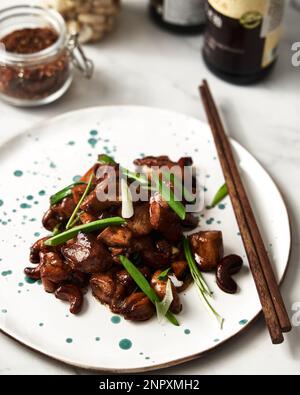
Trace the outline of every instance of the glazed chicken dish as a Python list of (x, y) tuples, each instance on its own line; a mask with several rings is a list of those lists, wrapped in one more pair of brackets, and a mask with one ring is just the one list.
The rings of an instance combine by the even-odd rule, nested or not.
[[(30, 262), (35, 265), (25, 268), (25, 274), (35, 280), (41, 280), (45, 291), (54, 294), (56, 298), (69, 302), (71, 313), (76, 314), (81, 310), (86, 292), (90, 288), (95, 298), (113, 312), (133, 321), (144, 321), (149, 319), (155, 314), (159, 304), (163, 304), (163, 314), (177, 315), (183, 308), (181, 294), (194, 281), (203, 292), (209, 292), (201, 272), (215, 272), (217, 285), (227, 293), (236, 293), (237, 285), (231, 276), (239, 270), (242, 264), (241, 258), (234, 255), (223, 257), (223, 248), (222, 232), (218, 230), (207, 230), (195, 231), (199, 224), (199, 216), (185, 211), (186, 203), (185, 198), (176, 202), (172, 191), (177, 179), (173, 177), (170, 182), (164, 182), (162, 175), (158, 169), (157, 189), (148, 186), (153, 165), (159, 169), (176, 167), (178, 172), (186, 166), (192, 166), (192, 158), (180, 158), (176, 163), (166, 156), (154, 157), (150, 156), (135, 160), (134, 165), (143, 170), (143, 174), (129, 171), (106, 155), (100, 155), (97, 162), (79, 181), (63, 189), (50, 198), (50, 207), (43, 217), (42, 222), (44, 227), (50, 234), (34, 243), (30, 250)], [(138, 191), (144, 191), (144, 199), (132, 199), (130, 188), (135, 182), (138, 186)], [(106, 193), (109, 187), (118, 192), (112, 197)], [(166, 190), (170, 191), (171, 199), (166, 199)], [(193, 181), (190, 193), (194, 192), (195, 183)], [(127, 177), (121, 178), (124, 173)], [(189, 236), (185, 237), (187, 231)]]

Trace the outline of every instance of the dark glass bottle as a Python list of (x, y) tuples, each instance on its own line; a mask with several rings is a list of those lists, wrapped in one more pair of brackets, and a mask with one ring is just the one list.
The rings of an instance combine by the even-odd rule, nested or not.
[(242, 85), (251, 84), (266, 77), (269, 74), (277, 60), (277, 48), (280, 40), (282, 25), (282, 21), (284, 6), (284, 0), (260, 0), (253, 3), (253, 0), (221, 0), (208, 0), (206, 9), (207, 23), (205, 33), (203, 53), (204, 60), (210, 70), (219, 77), (229, 82)]
[(150, 7), (149, 5), (150, 14), (155, 23), (161, 27), (170, 31), (181, 34), (197, 34), (202, 32), (205, 24), (205, 0), (150, 0)]

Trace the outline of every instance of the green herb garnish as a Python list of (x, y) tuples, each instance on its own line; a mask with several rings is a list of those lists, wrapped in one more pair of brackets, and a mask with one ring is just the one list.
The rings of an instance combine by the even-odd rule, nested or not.
[[(137, 267), (129, 260), (124, 256), (120, 255), (120, 260), (122, 264), (138, 286), (141, 290), (149, 299), (155, 306), (157, 304), (155, 303), (159, 303), (162, 301), (160, 299), (152, 288), (147, 280)], [(173, 325), (178, 326), (179, 326), (179, 323), (174, 315), (169, 311), (168, 311), (165, 316)]]
[(181, 179), (179, 178), (173, 173), (166, 171), (161, 171), (162, 175), (163, 176), (165, 180), (169, 180), (174, 186), (175, 191), (179, 191), (182, 196), (190, 203), (194, 202), (195, 201), (195, 197), (183, 184)]
[(228, 194), (228, 189), (226, 183), (220, 187), (213, 199), (213, 200), (210, 207), (213, 208), (221, 202)]
[(123, 177), (121, 180), (121, 189), (122, 205), (121, 214), (123, 218), (127, 219), (131, 218), (134, 214), (134, 209), (132, 200), (132, 196), (130, 188), (128, 186), (127, 182)]
[(121, 170), (122, 172), (127, 178), (132, 179), (140, 183), (141, 185), (145, 186), (150, 187), (149, 185), (149, 181), (146, 177), (141, 174), (134, 172), (131, 171), (127, 169), (122, 167)]
[(84, 231), (82, 232), (88, 233), (96, 230), (105, 228), (112, 225), (121, 225), (125, 223), (124, 219), (120, 217), (111, 217), (113, 218), (108, 218), (91, 222), (89, 223), (80, 225), (59, 234), (50, 238), (50, 239), (46, 240), (44, 244), (51, 246), (56, 246), (62, 244), (76, 236), (79, 232)]
[(170, 188), (166, 186), (164, 182), (161, 181), (157, 175), (158, 174), (153, 174), (153, 177), (159, 192), (163, 198), (168, 204), (173, 211), (179, 216), (181, 220), (184, 220), (186, 215), (186, 211), (184, 206), (181, 202), (176, 200), (174, 194), (174, 193)]
[(168, 268), (159, 274), (157, 278), (160, 280), (164, 280), (167, 276), (169, 272), (171, 269), (171, 267)]
[(199, 294), (207, 308), (211, 311), (220, 324), (222, 330), (224, 320), (216, 311), (209, 302), (207, 296), (211, 296), (212, 294), (203, 277), (195, 261), (191, 251), (188, 239), (184, 236), (183, 241), (184, 252), (193, 280), (197, 287)]
[(98, 161), (100, 164), (104, 164), (115, 165), (116, 163), (114, 159), (108, 155), (106, 154), (102, 154), (98, 156)]
[(94, 174), (92, 173), (89, 179), (89, 181), (85, 190), (79, 201), (74, 210), (66, 226), (66, 230), (68, 230), (70, 228), (77, 222), (75, 217), (77, 212), (79, 209), (83, 201), (87, 195), (90, 189), (92, 183), (93, 177), (94, 179)]
[(174, 298), (173, 295), (172, 285), (170, 279), (167, 280), (165, 295), (164, 298), (160, 302), (156, 302), (155, 305), (157, 313), (157, 316), (159, 323), (163, 323), (165, 319), (166, 315), (169, 310)]
[(196, 282), (198, 287), (202, 289), (200, 290), (209, 296), (213, 295), (212, 294), (202, 275), (202, 274), (198, 268), (197, 263), (196, 263), (191, 250), (188, 239), (184, 237), (183, 240), (183, 244), (185, 256), (191, 272), (195, 273), (197, 278)]
[(50, 204), (53, 205), (58, 203), (64, 199), (64, 198), (72, 195), (72, 188), (78, 185), (86, 185), (86, 182), (76, 182), (72, 184), (59, 191), (50, 197)]
[(61, 224), (57, 224), (54, 228), (52, 232), (52, 236), (55, 236), (60, 233), (60, 230)]

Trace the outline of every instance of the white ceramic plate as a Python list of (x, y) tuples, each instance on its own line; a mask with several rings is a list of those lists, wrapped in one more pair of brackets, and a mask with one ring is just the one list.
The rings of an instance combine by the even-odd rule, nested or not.
[[(192, 285), (182, 297), (183, 311), (179, 316), (180, 328), (167, 324), (161, 326), (155, 318), (145, 323), (134, 323), (117, 318), (88, 293), (83, 310), (77, 317), (69, 314), (67, 304), (46, 293), (38, 283), (28, 283), (24, 277), (23, 268), (29, 264), (28, 257), (29, 248), (34, 240), (46, 233), (41, 226), (41, 216), (48, 206), (49, 195), (65, 186), (94, 163), (98, 153), (105, 152), (110, 153), (125, 166), (130, 167), (134, 158), (150, 154), (168, 154), (174, 161), (181, 156), (190, 155), (204, 174), (206, 204), (210, 202), (214, 194), (224, 181), (209, 128), (198, 120), (176, 113), (143, 107), (103, 107), (87, 109), (66, 114), (45, 122), (13, 139), (0, 148), (0, 328), (6, 333), (26, 345), (47, 355), (70, 364), (86, 368), (122, 372), (144, 371), (173, 365), (190, 360), (216, 347), (246, 328), (261, 310), (260, 305), (230, 202), (228, 198), (217, 208), (203, 212), (201, 222), (201, 229), (221, 229), (223, 233), (226, 254), (234, 252), (244, 257), (245, 267), (236, 278), (241, 290), (235, 295), (228, 295), (219, 290), (212, 274), (205, 276), (214, 291), (214, 306), (225, 319), (224, 329), (220, 329), (216, 320), (203, 307), (195, 289)], [(234, 141), (233, 146), (242, 170), (242, 174), (261, 227), (263, 235), (279, 281), (283, 278), (287, 265), (290, 247), (290, 232), (287, 211), (279, 192), (269, 176), (251, 155)]]

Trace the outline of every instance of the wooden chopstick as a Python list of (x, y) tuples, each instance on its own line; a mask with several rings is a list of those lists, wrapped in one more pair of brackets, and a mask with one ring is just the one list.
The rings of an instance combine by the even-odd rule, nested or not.
[[(269, 289), (268, 282), (276, 279), (269, 261), (269, 268), (272, 273), (265, 277), (264, 270), (268, 270), (268, 265), (264, 263), (264, 259), (267, 257), (267, 253), (259, 255), (257, 251), (262, 251), (264, 248), (261, 237), (253, 236), (251, 231), (251, 227), (246, 219), (251, 209), (252, 215), (252, 221), (256, 222), (248, 199), (248, 207), (246, 211), (244, 208), (244, 200), (243, 198), (246, 194), (236, 166), (232, 152), (229, 144), (224, 144), (225, 140), (228, 142), (222, 123), (206, 82), (204, 82), (200, 89), (201, 94), (207, 115), (213, 134), (216, 146), (231, 199), (246, 251), (251, 269), (262, 306), (266, 321), (273, 343), (278, 344), (283, 341), (282, 329), (289, 330), (289, 322), (287, 314), (283, 321), (284, 314), (277, 312), (274, 301), (279, 312), (286, 312), (281, 296), (279, 298), (280, 292), (277, 284), (274, 280)], [(256, 248), (256, 243), (261, 242), (262, 246)], [(242, 185), (243, 192), (242, 196), (239, 192)], [(270, 294), (277, 288), (277, 294)], [(236, 167), (236, 171), (232, 172), (233, 165)], [(282, 322), (278, 321), (281, 316)], [(254, 230), (258, 229), (257, 224)]]
[(220, 116), (208, 85), (207, 81), (203, 81), (203, 85), (204, 85), (211, 104), (211, 107), (215, 115), (215, 119), (218, 125), (219, 134), (225, 154), (230, 165), (230, 168), (232, 175), (243, 209), (252, 237), (260, 262), (269, 289), (282, 331), (285, 332), (289, 332), (292, 328), (277, 281), (275, 277), (273, 269), (263, 242), (263, 240), (259, 229), (250, 203), (239, 173), (237, 165), (235, 161), (229, 141), (224, 130)]

